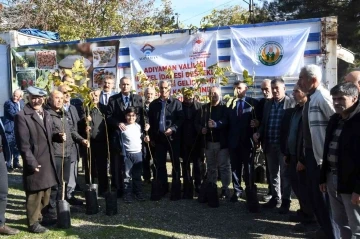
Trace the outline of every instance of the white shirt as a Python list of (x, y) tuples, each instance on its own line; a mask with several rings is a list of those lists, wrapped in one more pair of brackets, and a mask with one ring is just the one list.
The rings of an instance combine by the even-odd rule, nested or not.
[[(122, 93), (122, 98), (125, 105), (125, 109), (126, 108), (129, 106), (131, 106), (130, 98), (130, 94), (127, 96), (123, 95)], [(126, 101), (126, 96), (128, 98), (128, 101)]]
[(121, 133), (123, 144), (127, 153), (137, 153), (141, 152), (142, 147), (141, 132), (141, 128), (139, 124), (135, 123), (134, 124), (130, 124), (126, 125), (126, 130), (121, 132)]

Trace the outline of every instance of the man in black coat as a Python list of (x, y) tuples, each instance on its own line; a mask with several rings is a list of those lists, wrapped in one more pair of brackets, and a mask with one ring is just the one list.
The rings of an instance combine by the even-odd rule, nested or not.
[(333, 219), (338, 226), (340, 231), (341, 238), (358, 238), (360, 234), (360, 159), (360, 105), (358, 97), (359, 92), (356, 85), (350, 82), (341, 83), (332, 88), (330, 92), (336, 113), (330, 119), (327, 126), (326, 133), (320, 179), (320, 191), (328, 193)]
[[(257, 119), (252, 120), (251, 122), (251, 126), (255, 128), (260, 126), (260, 124), (263, 118), (263, 113), (264, 107), (266, 102), (271, 100), (272, 98), (271, 84), (271, 80), (269, 79), (264, 79), (261, 84), (261, 91), (263, 94), (263, 98), (261, 98), (258, 104), (257, 111)], [(271, 199), (272, 195), (271, 188), (270, 178), (267, 160), (266, 158), (266, 154), (264, 153), (265, 162), (266, 174), (266, 178), (268, 186), (268, 191), (267, 195), (264, 195), (263, 200), (267, 202)], [(262, 148), (264, 151), (264, 146), (262, 141)]]
[[(171, 84), (166, 81), (160, 81), (159, 85), (160, 93), (160, 97), (151, 103), (149, 109), (150, 137), (151, 141), (155, 144), (156, 149), (155, 152), (156, 166), (158, 175), (157, 175), (163, 186), (164, 194), (168, 192), (168, 182), (166, 164), (167, 152), (169, 152), (171, 159), (173, 168), (172, 172), (173, 182), (180, 180), (180, 162), (179, 158), (180, 152), (180, 132), (184, 117), (182, 106), (180, 101), (170, 96)], [(172, 195), (181, 195), (181, 192), (171, 192)], [(177, 200), (181, 198), (174, 197), (170, 199)]]
[(121, 159), (120, 154), (121, 150), (119, 149), (120, 143), (119, 135), (120, 130), (126, 130), (125, 121), (126, 123), (125, 114), (125, 110), (130, 106), (134, 107), (137, 112), (137, 117), (136, 121), (144, 130), (143, 102), (141, 96), (132, 93), (132, 87), (131, 80), (127, 77), (122, 77), (120, 80), (120, 86), (121, 92), (110, 97), (108, 101), (107, 107), (106, 114), (107, 121), (110, 128), (110, 132), (114, 132), (111, 136), (111, 143), (114, 154), (111, 154), (111, 168), (113, 177), (112, 178), (112, 184), (116, 186), (118, 192), (118, 196), (121, 196), (123, 192), (123, 174), (122, 176), (123, 168), (123, 163)]
[[(93, 101), (94, 107), (90, 110), (89, 114), (86, 119), (89, 122), (87, 127), (85, 119), (83, 120), (84, 128), (86, 127), (90, 134), (91, 156), (91, 176), (98, 179), (98, 194), (103, 197), (105, 193), (108, 189), (107, 170), (108, 161), (107, 163), (108, 155), (108, 143), (107, 128), (105, 116), (105, 112), (103, 107), (101, 107), (100, 100), (101, 90), (96, 90), (90, 93)], [(86, 170), (87, 174), (89, 174), (88, 170)], [(87, 179), (90, 175), (86, 175)]]
[(241, 186), (242, 170), (244, 166), (244, 174), (243, 176), (246, 188), (254, 185), (250, 185), (250, 159), (252, 147), (251, 142), (251, 138), (255, 130), (250, 124), (252, 119), (256, 119), (256, 113), (258, 101), (253, 98), (246, 96), (248, 88), (246, 84), (237, 80), (234, 84), (234, 89), (237, 93), (236, 103), (231, 103), (228, 109), (227, 118), (227, 122), (229, 129), (229, 151), (231, 163), (232, 175), (232, 180), (234, 189), (234, 193), (230, 200), (235, 203), (241, 195), (243, 190)]
[[(187, 180), (191, 184), (193, 184), (193, 180), (195, 180), (195, 190), (198, 194), (201, 182), (200, 168), (201, 146), (201, 140), (202, 138), (201, 133), (198, 133), (195, 126), (195, 119), (198, 112), (201, 108), (201, 103), (194, 100), (194, 95), (191, 91), (190, 93), (184, 93), (184, 99), (182, 103), (183, 113), (184, 111), (184, 121), (181, 132), (181, 151), (180, 155), (183, 160), (182, 167), (182, 174), (184, 181)], [(193, 175), (191, 174), (190, 167), (191, 161), (193, 164)], [(184, 192), (184, 198), (192, 197), (190, 195), (186, 195), (186, 192)]]
[[(288, 170), (287, 170), (291, 184), (292, 189), (298, 200), (301, 208), (298, 210), (296, 215), (290, 216), (290, 220), (293, 221), (303, 223), (309, 223), (314, 221), (314, 216), (307, 193), (306, 180), (306, 165), (304, 156), (303, 143), (302, 111), (307, 99), (306, 93), (302, 92), (298, 85), (295, 85), (293, 91), (293, 95), (296, 102), (295, 108), (289, 108), (285, 110), (284, 118), (282, 122), (281, 135), (280, 137), (285, 140), (281, 140), (281, 150), (284, 155), (284, 161)], [(287, 213), (290, 208), (284, 208), (284, 211), (279, 211), (282, 213)]]
[[(155, 153), (155, 147), (149, 143), (147, 143), (143, 142), (143, 178), (146, 183), (150, 183), (151, 177), (151, 170), (153, 174), (153, 177), (155, 177), (156, 171), (154, 167), (154, 162), (151, 162), (151, 158), (154, 157)], [(144, 104), (144, 114), (145, 122), (149, 123), (148, 115), (149, 111), (150, 103), (154, 100), (156, 92), (154, 87), (149, 87), (145, 89), (144, 94), (145, 101)]]
[[(30, 231), (36, 233), (43, 233), (49, 230), (38, 223), (42, 218), (41, 209), (45, 207), (49, 202), (50, 197), (51, 187), (60, 183), (56, 173), (55, 158), (53, 152), (52, 141), (53, 137), (52, 124), (50, 114), (43, 110), (44, 98), (47, 92), (36, 87), (28, 87), (29, 99), (29, 103), (24, 107), (23, 111), (19, 112), (15, 117), (15, 132), (17, 140), (17, 144), (24, 164), (23, 173), (24, 188), (26, 196), (26, 205), (27, 223)], [(63, 135), (60, 139), (64, 140)]]
[[(51, 211), (55, 214), (56, 205), (56, 201), (61, 200), (62, 188), (62, 181), (66, 182), (66, 198), (71, 205), (72, 200), (76, 200), (73, 197), (71, 189), (67, 189), (70, 179), (71, 169), (73, 150), (75, 143), (80, 143), (86, 146), (87, 144), (87, 140), (81, 137), (76, 130), (77, 126), (73, 125), (71, 117), (68, 112), (63, 109), (63, 99), (64, 95), (60, 91), (54, 90), (51, 94), (48, 100), (48, 105), (46, 106), (46, 110), (50, 115), (52, 119), (52, 129), (54, 133), (67, 135), (65, 142), (53, 142), (54, 152), (56, 167), (57, 174), (61, 181), (58, 185), (52, 188), (51, 196), (50, 201), (50, 206), (53, 210)], [(83, 205), (79, 201), (76, 205)]]
[[(70, 156), (71, 160), (69, 180), (67, 187), (67, 197), (68, 202), (72, 205), (83, 205), (82, 201), (79, 200), (74, 197), (74, 191), (76, 186), (78, 167), (78, 163), (80, 156), (80, 147), (82, 146), (75, 142)], [(79, 130), (80, 118), (84, 118), (84, 114), (79, 116), (77, 108), (74, 105), (70, 104), (71, 100), (71, 88), (65, 84), (58, 87), (58, 90), (63, 93), (64, 99), (63, 109), (65, 110), (68, 116), (69, 120), (69, 124), (73, 127), (74, 131), (80, 134)]]
[(212, 87), (209, 92), (209, 96), (210, 102), (202, 106), (196, 117), (195, 121), (197, 132), (202, 133), (202, 141), (204, 145), (207, 169), (207, 182), (214, 184), (216, 184), (218, 176), (218, 172), (220, 172), (220, 177), (222, 184), (222, 190), (220, 198), (230, 199), (230, 193), (229, 186), (231, 182), (231, 169), (228, 146), (228, 130), (226, 122), (224, 120), (227, 114), (227, 109), (225, 104), (221, 100), (221, 93), (219, 87)]

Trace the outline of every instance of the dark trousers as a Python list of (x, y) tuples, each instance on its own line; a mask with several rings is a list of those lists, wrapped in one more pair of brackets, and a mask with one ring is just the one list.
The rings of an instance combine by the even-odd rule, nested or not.
[[(7, 167), (9, 167), (14, 166), (14, 167), (19, 165), (19, 158), (20, 154), (16, 144), (16, 141), (12, 141), (14, 142), (10, 142), (9, 144), (11, 155), (11, 157), (9, 157), (9, 161), (7, 161)], [(12, 163), (13, 160), (13, 165)]]
[(241, 144), (239, 144), (237, 148), (229, 148), (231, 166), (232, 174), (232, 180), (234, 191), (234, 192), (239, 193), (241, 193), (243, 189), (242, 190), (241, 183), (242, 171), (244, 171), (244, 173), (243, 177), (246, 187), (249, 187), (250, 183), (250, 157), (251, 151), (250, 153), (250, 148), (246, 147), (245, 147)]
[(143, 160), (142, 165), (143, 163), (143, 179), (146, 180), (146, 181), (151, 179), (151, 174), (152, 172), (154, 179), (155, 177), (156, 171), (154, 165), (151, 165), (151, 158), (155, 156), (155, 151), (154, 147), (151, 146), (144, 142), (143, 143), (143, 155), (142, 153)]
[(326, 234), (328, 239), (340, 238), (338, 229), (336, 225), (333, 225), (333, 221), (330, 209), (329, 198), (328, 193), (322, 193), (319, 188), (320, 176), (320, 168), (321, 166), (317, 164), (314, 154), (312, 149), (305, 149), (306, 174), (307, 180), (307, 191), (311, 201), (311, 205), (313, 206), (314, 213), (321, 228)]
[(0, 165), (0, 226), (3, 226), (5, 223), (5, 213), (7, 201), (8, 189), (8, 174), (5, 162), (1, 160)]
[(266, 155), (267, 154), (263, 153), (264, 154), (264, 158), (266, 171), (266, 181), (268, 185), (268, 195), (272, 195), (271, 185), (270, 180), (270, 175), (268, 166), (268, 162), (266, 156)]
[(307, 183), (306, 173), (306, 169), (301, 171), (296, 171), (296, 167), (298, 162), (295, 156), (290, 156), (290, 159), (288, 167), (289, 167), (289, 171), (291, 183), (292, 190), (293, 190), (298, 200), (300, 205), (300, 209), (305, 215), (310, 217), (313, 216), (313, 210), (311, 206), (310, 198), (308, 196), (306, 183)]
[(142, 153), (140, 152), (138, 153), (126, 153), (126, 157), (124, 157), (124, 165), (125, 169), (124, 172), (124, 191), (126, 194), (134, 192), (136, 194), (141, 193), (142, 191), (141, 179), (142, 171)]
[(201, 183), (200, 161), (200, 157), (201, 149), (192, 145), (184, 145), (182, 148), (183, 157), (182, 174), (184, 180), (189, 180), (191, 175), (191, 170), (190, 165), (191, 161), (193, 164), (193, 168), (192, 177), (193, 181), (194, 179), (195, 187), (199, 188)]
[(111, 171), (112, 177), (111, 179), (112, 187), (116, 189), (118, 194), (118, 195), (122, 195), (124, 190), (124, 179), (123, 175), (124, 169), (124, 163), (123, 158), (118, 151), (114, 151), (110, 156), (111, 163), (110, 168), (111, 166)]
[(42, 220), (42, 215), (41, 210), (46, 206), (49, 204), (50, 194), (51, 190), (50, 188), (38, 191), (25, 191), (26, 197), (26, 206), (27, 222), (29, 227)]
[(98, 190), (99, 194), (105, 193), (108, 189), (107, 168), (107, 163), (108, 165), (107, 159), (108, 151), (106, 142), (101, 142), (91, 141), (91, 145), (92, 161), (94, 161), (93, 166), (95, 166), (94, 170), (93, 171), (93, 177), (98, 179)]
[(172, 175), (173, 181), (178, 180), (180, 180), (180, 162), (179, 158), (180, 148), (180, 144), (179, 140), (173, 140), (167, 139), (165, 135), (159, 135), (160, 139), (156, 143), (155, 156), (156, 162), (155, 160), (156, 169), (157, 167), (158, 178), (162, 183), (165, 187), (168, 183), (167, 171), (166, 166), (167, 152), (169, 152), (172, 164)]
[[(58, 200), (62, 200), (62, 195), (63, 187), (62, 178), (66, 185), (67, 182), (68, 184), (70, 174), (71, 162), (71, 157), (64, 157), (64, 162), (62, 166), (62, 157), (55, 156), (56, 172), (58, 177), (61, 183), (52, 187), (51, 188), (50, 202), (49, 204), (51, 208), (55, 209), (56, 207), (56, 203)], [(67, 195), (66, 191), (66, 187), (65, 189), (65, 199)]]

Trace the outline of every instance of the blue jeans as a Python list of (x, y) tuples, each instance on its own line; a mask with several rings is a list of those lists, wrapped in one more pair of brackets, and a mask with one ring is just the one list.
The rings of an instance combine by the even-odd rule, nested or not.
[(307, 184), (308, 194), (317, 220), (321, 228), (326, 234), (328, 239), (340, 238), (339, 231), (333, 220), (330, 207), (329, 198), (328, 193), (322, 193), (319, 188), (320, 180), (320, 165), (318, 165), (316, 160), (312, 149), (305, 149), (305, 155)]
[(138, 153), (126, 153), (126, 157), (124, 157), (124, 163), (125, 167), (124, 176), (124, 187), (125, 193), (130, 193), (134, 192), (135, 194), (143, 192), (142, 191), (142, 184), (141, 180), (142, 170), (142, 153), (140, 152)]
[(339, 227), (341, 237), (344, 239), (351, 239), (360, 238), (360, 205), (355, 205), (351, 203), (351, 194), (337, 194), (336, 189), (337, 191), (337, 175), (330, 172), (327, 175), (327, 189), (329, 196), (332, 213), (335, 221)]

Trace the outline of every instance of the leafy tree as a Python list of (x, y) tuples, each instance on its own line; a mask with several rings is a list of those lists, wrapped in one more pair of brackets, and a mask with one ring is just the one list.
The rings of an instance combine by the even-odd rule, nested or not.
[(142, 26), (139, 32), (143, 32), (151, 34), (155, 32), (170, 32), (177, 29), (178, 27), (176, 23), (175, 15), (171, 5), (172, 5), (170, 0), (162, 0), (162, 3), (160, 8), (155, 9), (154, 13), (152, 16), (145, 18)]
[(249, 14), (247, 10), (238, 5), (235, 5), (230, 7), (218, 10), (214, 8), (210, 14), (202, 18), (201, 23), (200, 21), (201, 28), (204, 28), (218, 26), (223, 26), (239, 24), (245, 24), (249, 22)]
[(22, 0), (15, 0), (8, 3), (0, 13), (0, 20), (2, 24), (2, 30), (26, 28), (37, 28), (43, 30), (57, 31), (63, 41), (89, 38), (116, 35), (123, 35), (133, 33), (161, 31), (169, 31), (176, 28), (170, 0), (163, 0), (162, 8), (158, 9), (154, 9), (154, 0), (94, 0), (90, 1), (78, 0), (60, 0), (56, 1), (50, 0), (34, 0), (30, 1)]

